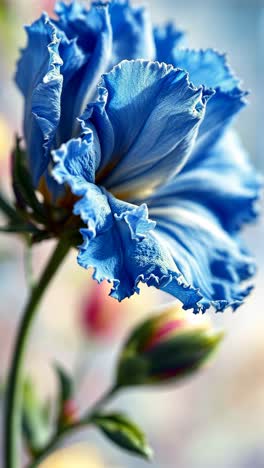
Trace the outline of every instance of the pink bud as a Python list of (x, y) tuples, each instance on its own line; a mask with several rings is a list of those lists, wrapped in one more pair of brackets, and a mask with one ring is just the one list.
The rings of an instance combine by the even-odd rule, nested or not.
[(68, 400), (64, 403), (61, 416), (61, 421), (63, 424), (64, 425), (69, 425), (74, 423), (78, 418), (78, 409), (75, 401), (71, 399), (72, 400)]
[(174, 319), (176, 320), (171, 320), (161, 325), (160, 328), (156, 329), (150, 339), (145, 345), (143, 351), (148, 351), (155, 347), (157, 345), (173, 336), (175, 332), (179, 329), (184, 326), (184, 320), (182, 319)]
[(177, 334), (190, 329), (194, 327), (208, 327), (208, 320), (198, 320), (194, 321), (192, 314), (189, 314), (182, 310), (179, 304), (172, 303), (167, 306), (165, 306), (163, 312), (159, 315), (154, 315), (150, 321), (151, 325), (151, 332), (148, 338), (144, 343), (141, 350), (145, 352), (149, 351), (158, 345), (162, 343), (167, 341), (172, 338)]

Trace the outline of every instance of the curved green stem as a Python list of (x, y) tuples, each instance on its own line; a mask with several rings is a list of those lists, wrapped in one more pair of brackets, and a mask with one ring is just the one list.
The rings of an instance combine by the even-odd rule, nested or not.
[(78, 421), (70, 425), (65, 427), (59, 431), (55, 433), (51, 439), (46, 446), (42, 449), (33, 462), (28, 465), (28, 468), (37, 468), (42, 461), (50, 454), (54, 451), (62, 438), (76, 430), (84, 428), (88, 425), (93, 422), (93, 418), (103, 405), (107, 403), (110, 398), (118, 391), (118, 386), (113, 386), (110, 390), (105, 393), (98, 401), (92, 409), (92, 410), (85, 415)]
[(33, 289), (30, 297), (25, 309), (19, 329), (13, 354), (8, 382), (7, 386), (5, 408), (4, 447), (4, 452), (5, 468), (17, 468), (20, 466), (19, 462), (21, 458), (19, 451), (19, 442), (21, 426), (21, 378), (22, 368), (26, 347), (27, 341), (31, 327), (34, 318), (39, 304), (50, 282), (66, 255), (70, 249), (71, 245), (68, 239), (62, 238), (58, 243), (38, 283)]
[(59, 432), (55, 433), (52, 438), (49, 442), (30, 464), (29, 464), (27, 468), (37, 468), (42, 461), (50, 454), (55, 450), (57, 446), (61, 439), (69, 433), (70, 433), (75, 430), (80, 429), (88, 425), (88, 421), (82, 422), (84, 421), (80, 421), (77, 423), (73, 424), (70, 426), (66, 427)]

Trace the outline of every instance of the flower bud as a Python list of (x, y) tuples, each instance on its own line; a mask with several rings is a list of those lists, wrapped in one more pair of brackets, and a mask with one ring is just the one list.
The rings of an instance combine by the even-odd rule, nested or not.
[(223, 337), (223, 333), (212, 329), (209, 321), (190, 314), (182, 310), (178, 304), (172, 303), (163, 312), (153, 316), (139, 325), (130, 336), (124, 347), (120, 357), (117, 375), (117, 386), (141, 385), (158, 383), (178, 380), (200, 368), (208, 359), (216, 349)]

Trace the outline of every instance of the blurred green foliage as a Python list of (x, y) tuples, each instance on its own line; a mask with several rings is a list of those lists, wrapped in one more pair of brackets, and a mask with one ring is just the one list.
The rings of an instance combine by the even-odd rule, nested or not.
[(13, 5), (7, 0), (0, 0), (0, 52), (5, 61), (13, 63), (13, 57), (16, 52), (17, 46), (16, 40), (17, 30), (16, 26), (17, 24), (17, 17), (15, 9)]

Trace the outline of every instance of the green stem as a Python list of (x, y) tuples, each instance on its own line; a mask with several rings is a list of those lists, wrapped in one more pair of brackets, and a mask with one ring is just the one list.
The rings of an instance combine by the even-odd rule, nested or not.
[(36, 457), (33, 462), (29, 464), (27, 468), (37, 468), (42, 461), (50, 454), (54, 451), (62, 438), (73, 431), (79, 429), (84, 428), (82, 427), (87, 426), (88, 422), (83, 423), (83, 421), (79, 421), (79, 422), (70, 426), (66, 427), (59, 432), (55, 433), (51, 440), (49, 442), (41, 451)]
[(29, 464), (27, 468), (37, 468), (42, 461), (50, 454), (54, 451), (62, 438), (76, 430), (82, 429), (86, 427), (93, 422), (93, 418), (103, 405), (105, 405), (108, 401), (118, 390), (118, 386), (113, 386), (110, 390), (105, 393), (95, 405), (90, 412), (85, 415), (78, 421), (66, 427), (55, 433), (51, 439), (48, 443), (40, 452), (31, 464)]
[(31, 295), (25, 309), (19, 329), (13, 355), (7, 387), (5, 409), (4, 446), (4, 452), (5, 468), (17, 468), (21, 459), (19, 451), (19, 441), (21, 426), (21, 393), (22, 367), (26, 349), (26, 345), (29, 335), (32, 323), (36, 313), (39, 304), (50, 282), (69, 250), (71, 245), (68, 239), (62, 238), (58, 243), (38, 283), (33, 289)]

